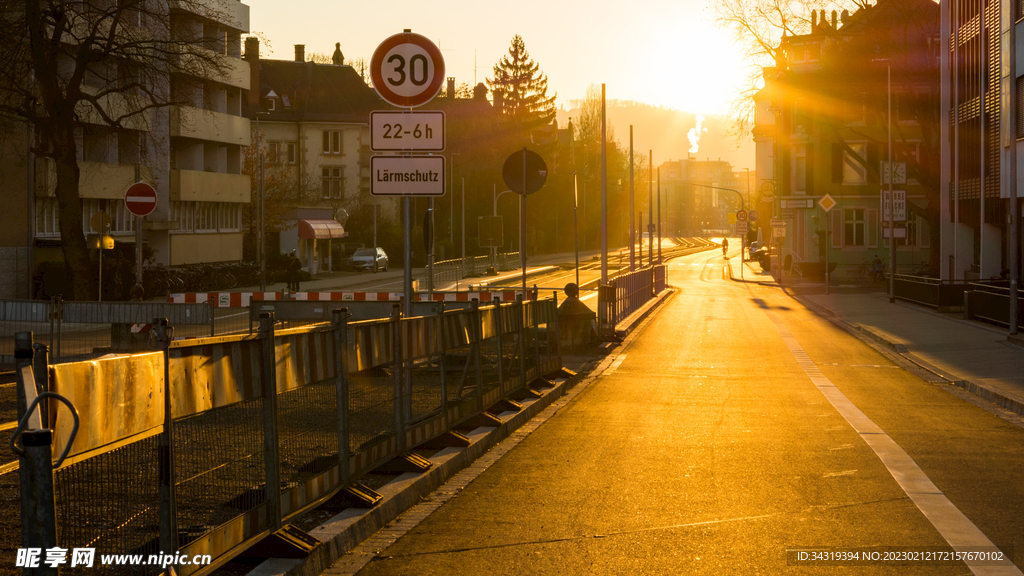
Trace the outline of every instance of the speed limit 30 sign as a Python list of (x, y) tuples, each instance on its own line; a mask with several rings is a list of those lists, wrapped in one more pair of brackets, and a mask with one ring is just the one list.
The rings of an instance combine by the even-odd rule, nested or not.
[(372, 56), (370, 70), (375, 90), (384, 100), (398, 107), (408, 108), (420, 106), (427, 103), (439, 92), (444, 80), (445, 68), (442, 54), (435, 44), (424, 36), (412, 33), (408, 28), (403, 33), (394, 35), (388, 38), (379, 45)]

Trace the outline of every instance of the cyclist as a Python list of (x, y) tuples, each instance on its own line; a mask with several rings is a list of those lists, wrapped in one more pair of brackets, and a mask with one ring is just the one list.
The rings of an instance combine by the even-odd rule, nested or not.
[(872, 274), (873, 282), (878, 282), (882, 278), (883, 272), (883, 263), (877, 254), (873, 257), (872, 268)]
[(723, 239), (722, 247), (723, 253), (723, 257), (727, 259), (728, 247), (728, 241), (727, 239)]

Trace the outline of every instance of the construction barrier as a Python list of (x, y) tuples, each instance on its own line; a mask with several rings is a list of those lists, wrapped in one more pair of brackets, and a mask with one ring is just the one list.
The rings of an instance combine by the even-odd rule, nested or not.
[[(162, 320), (154, 321), (153, 344), (159, 351), (50, 366), (45, 372), (43, 389), (53, 390), (78, 408), (80, 425), (52, 398), (43, 403), (53, 435), (53, 455), (71, 441), (68, 457), (52, 471), (55, 498), (50, 498), (60, 548), (95, 547), (98, 554), (156, 553), (212, 556), (211, 566), (178, 566), (180, 576), (206, 574), (376, 467), (441, 434), (525, 388), (535, 379), (562, 368), (557, 345), (557, 301), (547, 299), (512, 303), (491, 302), (429, 316), (348, 321), (345, 309), (330, 309), (330, 320), (299, 328), (277, 329), (273, 312), (262, 313), (257, 334), (171, 341), (171, 328)], [(31, 337), (20, 333), (19, 362), (33, 364)], [(311, 302), (280, 302), (282, 314), (301, 314), (287, 308)], [(27, 510), (48, 506), (45, 501), (24, 501)], [(21, 487), (25, 499), (35, 492)], [(17, 494), (0, 494), (13, 501)]]
[[(283, 293), (271, 292), (262, 293), (186, 293), (170, 294), (168, 301), (172, 303), (210, 303), (214, 308), (233, 307), (249, 307), (253, 302), (290, 300), (297, 301), (327, 301), (346, 302), (379, 301), (398, 302), (404, 298), (404, 293), (380, 292), (301, 292), (291, 293), (289, 298), (285, 298)], [(508, 290), (506, 291), (493, 291), (416, 293), (416, 301), (470, 302), (474, 300), (489, 302), (496, 298), (504, 302), (515, 302), (521, 291)], [(529, 291), (530, 300), (537, 298), (536, 291)]]

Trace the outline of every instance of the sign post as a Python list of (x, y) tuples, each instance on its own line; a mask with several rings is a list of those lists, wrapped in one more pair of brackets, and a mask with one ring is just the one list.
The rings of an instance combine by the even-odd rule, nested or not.
[(519, 250), (522, 269), (522, 281), (523, 299), (527, 300), (526, 267), (527, 263), (525, 242), (526, 238), (526, 221), (525, 200), (526, 196), (539, 190), (545, 184), (547, 173), (547, 166), (543, 159), (536, 153), (524, 147), (522, 151), (511, 154), (506, 160), (503, 167), (503, 180), (510, 190), (520, 194), (520, 209), (521, 217)]
[(829, 252), (828, 252), (830, 240), (830, 221), (829, 212), (838, 203), (827, 193), (818, 202), (825, 212), (826, 228), (824, 252), (825, 256), (824, 264), (825, 284), (825, 294), (829, 296), (830, 292)]
[(143, 241), (142, 228), (143, 218), (155, 209), (157, 201), (157, 195), (155, 190), (150, 184), (140, 181), (129, 186), (125, 193), (124, 199), (126, 207), (136, 217), (135, 221), (136, 233), (136, 285), (141, 291), (142, 285), (142, 247)]
[[(377, 47), (371, 59), (370, 71), (374, 89), (381, 98), (399, 108), (415, 108), (432, 100), (440, 90), (445, 76), (444, 58), (436, 45), (424, 36), (412, 33), (411, 29), (406, 29), (401, 33), (387, 38)], [(427, 170), (430, 180), (420, 187), (421, 180), (407, 181), (405, 175), (421, 172), (418, 165), (423, 157), (375, 157), (371, 162), (371, 193), (378, 194), (373, 187), (378, 177), (374, 160), (380, 158), (401, 173), (401, 184), (418, 183), (411, 193), (407, 185), (401, 194), (391, 191), (383, 195), (402, 195), (402, 201), (405, 255), (403, 286), (405, 316), (412, 316), (412, 302), (415, 296), (412, 287), (411, 244), (412, 212), (410, 194), (434, 196), (444, 194), (443, 176), (444, 158), (440, 156), (440, 172), (437, 184), (441, 194), (431, 193), (437, 166)], [(419, 119), (424, 126), (417, 135), (415, 126), (418, 120), (412, 119), (413, 127), (401, 124), (401, 119), (396, 123), (392, 112), (380, 115), (380, 129), (374, 130), (371, 121), (371, 141), (389, 150), (422, 151), (444, 146), (443, 113), (441, 119), (440, 143), (436, 141), (436, 119), (431, 120), (428, 113)], [(411, 143), (397, 142), (411, 136)]]

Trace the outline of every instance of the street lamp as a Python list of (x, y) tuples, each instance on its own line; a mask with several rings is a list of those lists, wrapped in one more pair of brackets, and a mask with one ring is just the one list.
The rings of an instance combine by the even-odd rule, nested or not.
[[(506, 193), (515, 193), (511, 190), (505, 190), (501, 192), (497, 192), (495, 187), (493, 201), (493, 209), (492, 216), (497, 218), (497, 201), (500, 196)], [(497, 247), (492, 245), (491, 249), (492, 255), (492, 266), (496, 266), (496, 253)], [(519, 223), (517, 226), (517, 231), (521, 225), (521, 213), (520, 211), (519, 219)]]
[[(711, 189), (731, 192), (736, 193), (740, 200), (741, 204), (741, 210), (745, 212), (745, 204), (743, 196), (738, 190), (724, 188), (700, 184), (694, 184), (692, 185)], [(742, 280), (744, 273), (743, 269), (745, 265), (745, 258), (744, 254), (745, 246), (745, 235), (741, 234), (740, 236), (741, 244), (741, 266), (740, 268)]]

